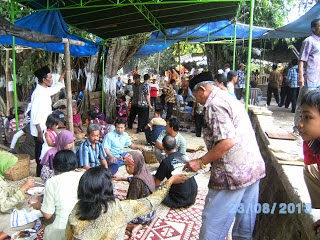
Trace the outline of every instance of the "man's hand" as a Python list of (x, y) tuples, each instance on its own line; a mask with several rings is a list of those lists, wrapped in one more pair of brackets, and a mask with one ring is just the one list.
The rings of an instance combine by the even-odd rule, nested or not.
[(116, 163), (117, 159), (116, 161), (116, 158), (113, 156), (110, 157), (110, 162), (112, 163)]
[(299, 76), (298, 83), (299, 87), (303, 87), (304, 85), (304, 78), (303, 74), (299, 74)]
[(190, 171), (196, 172), (201, 169), (201, 161), (200, 163), (199, 159), (192, 159), (194, 160), (190, 160), (184, 167), (184, 171), (185, 169), (188, 173)]
[(29, 178), (20, 188), (21, 191), (25, 192), (31, 188), (35, 186), (35, 180), (31, 178)]

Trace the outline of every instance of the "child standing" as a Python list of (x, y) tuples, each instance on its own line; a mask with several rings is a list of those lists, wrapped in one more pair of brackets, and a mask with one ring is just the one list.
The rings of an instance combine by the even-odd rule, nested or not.
[[(155, 191), (155, 186), (154, 179), (150, 172), (147, 168), (143, 156), (140, 152), (136, 151), (132, 151), (127, 153), (124, 157), (126, 170), (128, 174), (133, 176), (126, 179), (130, 182), (128, 190), (126, 199), (130, 199), (133, 200), (147, 197), (148, 196)], [(145, 216), (136, 218), (128, 224), (127, 229), (131, 234), (131, 238), (134, 238), (138, 231), (145, 225), (151, 222), (155, 215), (155, 209), (153, 211)], [(124, 180), (119, 178), (116, 180)]]
[(122, 118), (127, 122), (128, 115), (127, 114), (127, 108), (125, 96), (121, 96), (119, 100), (119, 103), (117, 107), (117, 112), (116, 121), (118, 118)]
[(73, 106), (73, 117), (74, 133), (77, 134), (78, 134), (83, 132), (82, 123), (81, 116), (78, 112), (78, 110), (77, 106)]
[(47, 128), (44, 134), (44, 142), (42, 146), (41, 154), (39, 159), (41, 160), (44, 156), (48, 150), (56, 146), (56, 143), (55, 143), (57, 135), (57, 131), (60, 120), (60, 119), (57, 115), (53, 114), (50, 114), (47, 119), (46, 122), (46, 126)]
[[(310, 196), (312, 208), (320, 209), (320, 175), (319, 171), (320, 167), (320, 89), (316, 89), (307, 93), (303, 98), (301, 102), (301, 119), (298, 124), (298, 129), (299, 133), (304, 141), (303, 143), (304, 161), (305, 166), (304, 167), (303, 173), (306, 185)], [(320, 219), (314, 225), (314, 229), (317, 231), (320, 226)]]

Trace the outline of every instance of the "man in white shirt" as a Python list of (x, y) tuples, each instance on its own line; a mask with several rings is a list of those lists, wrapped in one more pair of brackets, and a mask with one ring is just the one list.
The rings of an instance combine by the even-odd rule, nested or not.
[(59, 92), (64, 86), (63, 81), (66, 71), (63, 72), (60, 77), (58, 82), (52, 86), (53, 82), (52, 75), (48, 66), (44, 66), (33, 73), (38, 79), (38, 83), (31, 97), (31, 115), (30, 128), (31, 134), (35, 140), (35, 157), (37, 165), (37, 170), (36, 172), (37, 176), (40, 176), (41, 170), (41, 165), (39, 159), (42, 147), (43, 141), (43, 132), (46, 128), (46, 122), (47, 118), (52, 112), (52, 103), (51, 96)]

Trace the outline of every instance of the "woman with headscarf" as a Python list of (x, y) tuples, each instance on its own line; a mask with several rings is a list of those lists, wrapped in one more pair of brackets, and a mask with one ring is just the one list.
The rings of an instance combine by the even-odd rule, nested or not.
[(105, 117), (104, 113), (101, 112), (101, 108), (100, 104), (96, 104), (95, 106), (94, 104), (94, 109), (97, 113), (97, 117), (99, 120), (106, 121), (106, 117)]
[(45, 180), (54, 176), (53, 160), (55, 155), (58, 151), (65, 150), (71, 150), (74, 142), (76, 138), (73, 135), (69, 130), (62, 130), (58, 135), (56, 139), (56, 146), (47, 151), (47, 152), (41, 160), (40, 164), (41, 163), (43, 167), (41, 171), (41, 178)]
[(0, 212), (0, 239), (6, 239), (10, 236), (19, 231), (28, 228), (32, 228), (35, 224), (34, 220), (21, 226), (11, 227), (10, 221), (11, 217), (11, 213), (13, 209), (18, 209), (24, 207), (28, 208), (26, 191), (35, 185), (34, 180), (30, 178), (23, 184), (19, 187), (14, 188), (14, 187), (9, 186), (7, 182), (3, 180), (6, 171), (13, 166), (14, 166), (17, 161), (17, 157), (8, 152), (0, 151)]
[[(124, 157), (126, 170), (128, 174), (133, 175), (132, 177), (128, 178), (130, 183), (127, 194), (127, 199), (131, 199), (133, 200), (147, 197), (155, 191), (155, 186), (154, 179), (149, 170), (147, 169), (143, 155), (137, 151), (132, 151), (127, 153)], [(155, 210), (146, 215), (141, 217), (139, 217), (133, 220), (128, 224), (127, 229), (131, 234), (132, 239), (141, 228), (143, 224), (144, 225), (149, 224), (155, 216)]]

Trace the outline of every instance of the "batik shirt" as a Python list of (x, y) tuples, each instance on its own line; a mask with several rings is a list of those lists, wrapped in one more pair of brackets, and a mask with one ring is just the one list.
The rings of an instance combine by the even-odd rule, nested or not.
[(171, 185), (169, 182), (165, 182), (157, 191), (145, 198), (134, 200), (126, 200), (120, 201), (119, 199), (115, 199), (115, 201), (108, 201), (108, 210), (104, 213), (104, 206), (100, 215), (97, 219), (90, 221), (85, 220), (83, 221), (77, 217), (78, 203), (69, 216), (69, 220), (66, 229), (66, 239), (69, 240), (73, 239), (86, 240), (96, 240), (100, 239), (117, 240), (121, 240), (125, 239), (125, 232), (127, 224), (128, 223), (137, 217), (146, 215), (158, 206), (169, 192)]
[(320, 86), (320, 37), (319, 37), (314, 34), (312, 34), (312, 35), (304, 40), (300, 51), (299, 60), (306, 62), (305, 67), (304, 75), (305, 85), (309, 88), (315, 88)]
[(238, 80), (238, 84), (235, 84), (235, 88), (245, 88), (245, 72), (241, 70), (238, 70), (237, 72)]
[(225, 156), (211, 163), (211, 174), (209, 182), (209, 188), (216, 189), (238, 189), (246, 187), (254, 183), (265, 176), (265, 165), (261, 155), (249, 117), (242, 104), (236, 99), (231, 96), (227, 92), (215, 87), (205, 103), (205, 119), (204, 138), (208, 151), (214, 148), (219, 141), (226, 139), (234, 139), (235, 145), (229, 150)]

